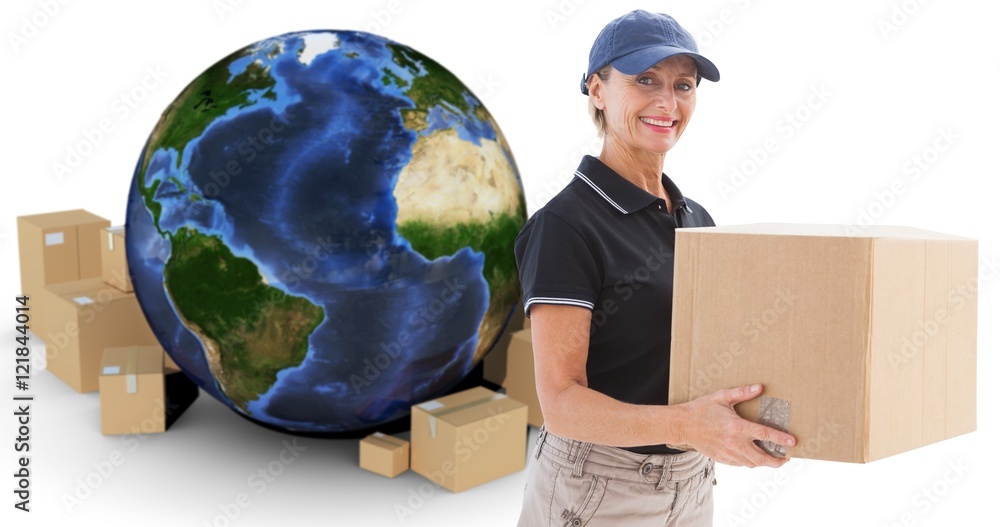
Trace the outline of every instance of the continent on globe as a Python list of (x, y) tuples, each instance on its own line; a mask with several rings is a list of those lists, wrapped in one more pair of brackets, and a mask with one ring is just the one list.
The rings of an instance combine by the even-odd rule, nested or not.
[[(274, 81), (266, 67), (254, 62), (247, 65), (246, 70), (231, 79), (228, 67), (231, 62), (245, 54), (246, 49), (233, 53), (210, 68), (185, 88), (173, 103), (165, 110), (150, 136), (141, 158), (138, 187), (153, 217), (154, 224), (159, 230), (159, 218), (161, 207), (154, 197), (160, 182), (156, 181), (148, 187), (145, 183), (145, 175), (153, 152), (163, 149), (171, 149), (180, 153), (192, 139), (199, 137), (215, 119), (227, 113), (231, 108), (249, 105), (249, 94), (255, 90), (265, 90), (260, 96), (270, 98), (276, 97), (273, 91)], [(176, 160), (179, 166), (183, 158), (178, 154)]]
[[(414, 250), (430, 259), (452, 254), (466, 245), (486, 255), (484, 273), (493, 303), (479, 326), (479, 341), (475, 354), (475, 361), (482, 359), (499, 337), (510, 313), (502, 307), (519, 302), (520, 285), (511, 245), (525, 220), (526, 210), (520, 179), (508, 176), (516, 171), (505, 140), (496, 123), (478, 100), (469, 101), (462, 94), (467, 91), (459, 79), (431, 59), (405, 46), (389, 45), (395, 63), (416, 76), (410, 84), (385, 67), (383, 83), (394, 82), (414, 103), (414, 107), (400, 110), (404, 126), (419, 132), (428, 128), (426, 118), (434, 107), (444, 103), (448, 111), (464, 119), (486, 121), (498, 136), (494, 139), (480, 138), (474, 143), (461, 138), (455, 128), (447, 128), (420, 135), (412, 147), (412, 160), (400, 173), (393, 193), (399, 208), (396, 222), (398, 232), (409, 241)], [(419, 64), (424, 66), (427, 74), (421, 75)]]
[(418, 51), (375, 35), (348, 31), (311, 31), (282, 35), (249, 45), (216, 62), (184, 88), (161, 116), (139, 157), (128, 202), (126, 249), (137, 297), (157, 337), (177, 364), (208, 393), (253, 421), (286, 430), (331, 435), (348, 434), (407, 416), (410, 405), (444, 394), (470, 372), (498, 340), (520, 296), (512, 243), (527, 217), (521, 181), (507, 141), (487, 109), (455, 75)]
[[(427, 258), (453, 254), (463, 247), (470, 247), (486, 255), (483, 273), (488, 285), (491, 299), (495, 300), (481, 322), (475, 360), (482, 359), (502, 332), (510, 311), (504, 307), (519, 302), (520, 286), (515, 262), (510, 256), (510, 241), (516, 237), (524, 222), (525, 208), (522, 189), (517, 181), (509, 177), (512, 167), (500, 141), (482, 140), (479, 147), (460, 139), (454, 130), (448, 129), (419, 137), (413, 147), (412, 160), (401, 172), (393, 193), (399, 208), (396, 222), (398, 232), (409, 241), (413, 249)], [(440, 166), (449, 166), (451, 170), (441, 171)], [(453, 203), (462, 203), (463, 207), (454, 207)]]
[(234, 256), (217, 236), (206, 236), (193, 229), (183, 228), (172, 235), (172, 257), (168, 260), (164, 271), (165, 285), (169, 295), (186, 325), (197, 334), (205, 345), (209, 363), (222, 390), (233, 404), (246, 412), (247, 403), (267, 391), (275, 379), (278, 371), (300, 364), (308, 349), (307, 338), (323, 320), (322, 308), (303, 298), (289, 295), (264, 283), (255, 265), (247, 259)]

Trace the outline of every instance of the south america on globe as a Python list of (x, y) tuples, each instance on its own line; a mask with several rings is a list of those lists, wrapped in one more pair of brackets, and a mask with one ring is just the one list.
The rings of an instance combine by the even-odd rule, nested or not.
[(408, 415), (411, 405), (445, 393), (470, 372), (498, 340), (520, 296), (512, 243), (527, 217), (522, 186), (510, 149), (496, 122), (475, 95), (447, 69), (412, 48), (372, 34), (348, 31), (310, 31), (287, 34), (249, 45), (220, 60), (194, 79), (165, 111), (149, 137), (136, 166), (127, 206), (126, 251), (136, 295), (154, 332), (174, 361), (209, 394), (256, 423), (290, 431), (332, 436), (371, 428)]

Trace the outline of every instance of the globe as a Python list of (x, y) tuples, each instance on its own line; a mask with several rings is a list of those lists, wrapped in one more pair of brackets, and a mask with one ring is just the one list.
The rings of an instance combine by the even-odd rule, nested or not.
[(126, 253), (137, 298), (154, 332), (173, 361), (206, 392), (257, 424), (292, 432), (334, 436), (371, 428), (407, 416), (412, 405), (445, 393), (466, 377), (498, 340), (520, 296), (512, 243), (526, 218), (523, 190), (511, 151), (498, 126), (480, 100), (446, 68), (410, 47), (365, 32), (310, 31), (286, 34), (249, 45), (220, 60), (194, 79), (164, 111), (140, 154), (127, 200)]

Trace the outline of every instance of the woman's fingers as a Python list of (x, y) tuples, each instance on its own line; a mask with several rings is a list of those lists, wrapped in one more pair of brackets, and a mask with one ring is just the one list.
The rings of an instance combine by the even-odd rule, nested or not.
[(733, 408), (738, 403), (751, 400), (760, 395), (762, 388), (760, 384), (753, 384), (730, 389), (719, 390), (707, 396), (690, 402), (692, 411), (688, 429), (691, 434), (687, 442), (702, 453), (723, 464), (752, 467), (767, 466), (776, 468), (785, 464), (789, 459), (774, 457), (756, 445), (754, 441), (765, 441), (786, 446), (793, 446), (796, 442), (794, 436), (782, 431), (741, 418)]

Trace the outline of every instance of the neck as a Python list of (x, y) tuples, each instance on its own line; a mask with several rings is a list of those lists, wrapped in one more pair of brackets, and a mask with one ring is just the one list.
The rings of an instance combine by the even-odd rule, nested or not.
[(616, 146), (612, 141), (605, 140), (599, 159), (606, 165), (620, 175), (638, 187), (653, 195), (670, 202), (662, 183), (661, 176), (665, 155), (645, 152), (638, 152)]

